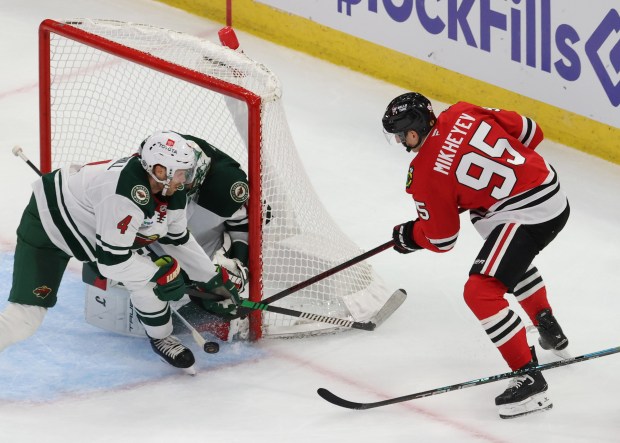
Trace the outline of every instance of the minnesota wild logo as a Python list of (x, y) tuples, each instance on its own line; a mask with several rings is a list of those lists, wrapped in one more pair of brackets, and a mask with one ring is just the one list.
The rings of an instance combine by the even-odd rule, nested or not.
[(239, 181), (234, 183), (231, 187), (230, 194), (233, 200), (238, 203), (243, 203), (248, 199), (249, 195), (249, 190), (248, 186), (245, 182)]
[(131, 193), (132, 198), (137, 204), (141, 205), (145, 205), (149, 202), (150, 198), (150, 194), (148, 190), (145, 186), (141, 185), (137, 185), (132, 188)]
[(33, 294), (40, 298), (46, 298), (52, 291), (53, 290), (45, 285), (37, 287), (33, 290)]

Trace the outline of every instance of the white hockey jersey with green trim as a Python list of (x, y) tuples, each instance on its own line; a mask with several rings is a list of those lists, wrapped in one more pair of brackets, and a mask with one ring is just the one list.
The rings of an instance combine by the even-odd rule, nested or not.
[(134, 156), (111, 161), (99, 162), (79, 167), (62, 168), (44, 176), (32, 185), (43, 226), (50, 239), (63, 251), (83, 262), (96, 262), (100, 272), (109, 279), (122, 282), (129, 290), (139, 289), (145, 285), (157, 271), (157, 266), (146, 256), (141, 255), (136, 251), (157, 240), (166, 253), (176, 258), (192, 280), (208, 281), (216, 274), (214, 265), (187, 229), (186, 206), (186, 192), (179, 191), (167, 198), (151, 192), (147, 174), (140, 164), (139, 158)]

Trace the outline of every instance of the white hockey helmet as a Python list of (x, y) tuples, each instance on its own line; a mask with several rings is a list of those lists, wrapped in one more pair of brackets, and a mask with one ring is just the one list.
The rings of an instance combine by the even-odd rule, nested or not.
[[(141, 163), (144, 168), (155, 181), (164, 185), (161, 195), (166, 195), (168, 189), (171, 181), (174, 177), (181, 178), (182, 185), (188, 185), (194, 182), (197, 162), (202, 151), (194, 141), (187, 140), (180, 135), (172, 131), (161, 131), (153, 134), (143, 141), (140, 147), (139, 152)], [(166, 168), (166, 178), (163, 180), (158, 179), (154, 174), (153, 169), (156, 165), (160, 165)]]

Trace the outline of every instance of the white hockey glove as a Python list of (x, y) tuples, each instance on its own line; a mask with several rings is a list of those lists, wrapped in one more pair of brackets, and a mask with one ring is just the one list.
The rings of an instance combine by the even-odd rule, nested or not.
[(244, 266), (242, 262), (238, 259), (231, 259), (235, 266), (227, 269), (231, 280), (235, 285), (240, 293), (243, 293), (247, 284), (249, 277), (249, 272), (248, 268)]
[(235, 258), (233, 259), (228, 258), (218, 251), (214, 261), (227, 270), (230, 279), (235, 285), (239, 293), (243, 293), (247, 284), (249, 277), (249, 270), (240, 260)]

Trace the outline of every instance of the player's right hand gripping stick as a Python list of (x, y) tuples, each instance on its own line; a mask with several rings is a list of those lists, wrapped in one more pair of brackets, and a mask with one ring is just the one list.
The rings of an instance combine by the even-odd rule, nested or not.
[(155, 263), (159, 268), (151, 280), (157, 284), (153, 289), (158, 298), (163, 301), (178, 301), (184, 296), (186, 287), (185, 281), (178, 261), (171, 256), (165, 255), (157, 259)]

